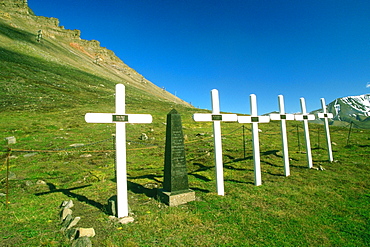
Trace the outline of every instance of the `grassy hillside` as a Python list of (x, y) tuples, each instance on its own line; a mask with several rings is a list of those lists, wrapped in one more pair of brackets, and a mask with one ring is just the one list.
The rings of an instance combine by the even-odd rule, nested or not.
[[(37, 18), (15, 12), (2, 12), (0, 36), (0, 99), (2, 108), (0, 126), (0, 158), (0, 246), (71, 246), (69, 240), (60, 231), (59, 206), (63, 200), (74, 200), (73, 215), (82, 217), (77, 227), (94, 228), (97, 234), (92, 240), (93, 246), (370, 246), (369, 222), (370, 184), (369, 174), (370, 130), (352, 129), (333, 126), (331, 132), (335, 162), (328, 163), (323, 125), (310, 124), (314, 167), (324, 166), (324, 171), (308, 169), (304, 149), (302, 123), (291, 121), (287, 125), (288, 134), (291, 176), (284, 177), (279, 123), (260, 124), (260, 141), (263, 186), (254, 187), (253, 162), (250, 125), (243, 126), (237, 123), (222, 123), (225, 196), (218, 196), (216, 190), (211, 123), (194, 123), (191, 115), (202, 110), (192, 108), (169, 95), (147, 82), (143, 83), (132, 71), (128, 74), (115, 72), (109, 65), (113, 60), (101, 65), (94, 64), (88, 44), (77, 50), (70, 45), (73, 35), (67, 37), (62, 29), (55, 28), (55, 20), (41, 18), (51, 29), (44, 28), (46, 37), (41, 43), (34, 40), (38, 29)], [(127, 87), (127, 113), (152, 113), (154, 121), (150, 124), (127, 124), (127, 130), (129, 203), (135, 222), (127, 225), (120, 225), (109, 220), (107, 210), (108, 199), (116, 194), (113, 141), (114, 124), (88, 124), (83, 120), (86, 112), (114, 112), (114, 84), (123, 81)], [(196, 192), (196, 201), (177, 207), (167, 207), (156, 199), (157, 188), (162, 188), (166, 115), (174, 106), (182, 116), (190, 188)], [(8, 145), (2, 139), (13, 135), (18, 143)], [(149, 140), (139, 140), (141, 133), (147, 133)], [(6, 182), (8, 154), (9, 158), (9, 183)], [(56, 30), (62, 30), (63, 35), (55, 35)], [(6, 204), (6, 191), (10, 202)]]
[[(103, 101), (114, 92), (114, 84), (123, 83), (127, 86), (128, 100), (129, 105), (132, 101), (162, 101), (168, 104), (181, 104), (189, 107), (189, 104), (154, 85), (116, 57), (113, 52), (101, 47), (98, 41), (88, 41), (80, 39), (78, 30), (67, 30), (59, 26), (59, 21), (54, 18), (39, 17), (31, 14), (20, 13), (13, 9), (4, 9), (0, 14), (0, 104), (6, 111), (19, 110), (47, 110), (76, 107), (94, 103), (98, 99)], [(40, 42), (36, 41), (39, 30), (43, 30)]]

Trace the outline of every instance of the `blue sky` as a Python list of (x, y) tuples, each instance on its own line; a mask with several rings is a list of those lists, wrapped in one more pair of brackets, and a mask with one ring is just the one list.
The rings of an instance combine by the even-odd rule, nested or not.
[(370, 93), (370, 1), (366, 0), (122, 0), (53, 0), (28, 0), (29, 5), (36, 15), (59, 18), (61, 25), (68, 29), (79, 29), (83, 39), (100, 41), (102, 46), (111, 50), (127, 64), (155, 84), (200, 108), (211, 109), (210, 91), (218, 88), (220, 96), (221, 111), (240, 113), (250, 113), (249, 104), (249, 94), (257, 94), (258, 113), (262, 114), (278, 110), (278, 94), (284, 95), (286, 111), (290, 113), (300, 112), (299, 97), (305, 97), (308, 112), (320, 108), (320, 98), (325, 98), (328, 103), (340, 97)]

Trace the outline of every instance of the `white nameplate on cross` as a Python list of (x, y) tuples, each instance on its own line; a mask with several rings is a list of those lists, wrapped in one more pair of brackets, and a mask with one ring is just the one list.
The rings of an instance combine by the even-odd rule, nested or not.
[(278, 95), (279, 111), (281, 112), (277, 114), (276, 113), (270, 114), (270, 119), (273, 120), (279, 120), (281, 121), (281, 125), (282, 145), (283, 150), (284, 168), (284, 172), (285, 176), (289, 176), (290, 174), (289, 160), (288, 145), (287, 135), (286, 126), (286, 121), (289, 120), (293, 120), (295, 119), (294, 114), (286, 114), (285, 111), (284, 103), (284, 99), (283, 95)]
[(257, 111), (257, 106), (256, 95), (252, 94), (250, 96), (250, 104), (251, 116), (238, 116), (238, 122), (241, 123), (251, 123), (252, 125), (252, 135), (253, 149), (254, 165), (255, 185), (258, 186), (262, 184), (261, 174), (260, 155), (259, 141), (258, 130), (258, 123), (266, 123), (270, 122), (270, 117), (268, 116), (258, 116)]
[(333, 118), (333, 114), (327, 112), (327, 108), (325, 103), (325, 99), (323, 98), (321, 98), (321, 103), (323, 111), (323, 113), (318, 113), (318, 117), (324, 120), (325, 129), (327, 144), (328, 153), (328, 157), (330, 162), (333, 162), (334, 159), (333, 158), (331, 142), (330, 132), (329, 127), (328, 118)]
[(125, 123), (152, 123), (152, 116), (149, 114), (125, 114), (125, 86), (122, 84), (116, 84), (116, 96), (115, 101), (116, 105), (116, 113), (87, 113), (85, 116), (85, 121), (89, 123), (116, 123), (116, 166), (117, 200), (117, 213), (119, 218), (128, 216), (127, 182), (126, 161), (126, 134)]
[(312, 114), (308, 114), (306, 110), (305, 98), (300, 98), (300, 101), (302, 114), (295, 114), (295, 119), (298, 121), (303, 121), (305, 138), (306, 148), (306, 152), (308, 167), (311, 168), (313, 167), (312, 154), (311, 149), (310, 138), (309, 133), (308, 120), (315, 120), (315, 116)]
[(212, 110), (212, 114), (197, 113), (193, 114), (193, 120), (199, 122), (206, 121), (208, 122), (213, 121), (214, 149), (214, 155), (215, 161), (216, 175), (217, 191), (218, 195), (224, 195), (224, 185), (223, 168), (222, 151), (221, 128), (221, 124), (220, 126), (221, 121), (237, 121), (237, 114), (220, 114), (220, 107), (218, 90), (216, 89), (211, 90)]

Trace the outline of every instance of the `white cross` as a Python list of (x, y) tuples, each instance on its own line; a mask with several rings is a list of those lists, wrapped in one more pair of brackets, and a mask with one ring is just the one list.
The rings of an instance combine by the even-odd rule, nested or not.
[(323, 111), (323, 113), (318, 113), (318, 118), (320, 118), (324, 119), (325, 130), (326, 134), (327, 145), (328, 151), (328, 157), (330, 162), (333, 162), (333, 158), (331, 142), (330, 133), (329, 127), (328, 118), (333, 118), (333, 114), (327, 112), (327, 108), (325, 103), (325, 99), (323, 98), (321, 98), (321, 102)]
[(250, 96), (250, 106), (251, 116), (238, 116), (238, 122), (241, 123), (252, 123), (252, 135), (253, 149), (254, 165), (255, 185), (258, 186), (262, 184), (261, 174), (260, 157), (259, 139), (258, 132), (258, 123), (266, 123), (270, 122), (270, 117), (268, 116), (258, 116), (257, 111), (257, 106), (256, 95), (252, 94)]
[(216, 172), (216, 179), (217, 189), (218, 195), (224, 195), (224, 187), (223, 168), (222, 151), (221, 128), (221, 121), (237, 121), (237, 114), (220, 114), (220, 107), (218, 90), (216, 89), (211, 90), (212, 110), (212, 114), (202, 113), (197, 113), (193, 114), (194, 121), (201, 122), (208, 122), (213, 121), (214, 149), (215, 149), (214, 153)]
[(116, 169), (117, 191), (117, 213), (119, 218), (128, 216), (127, 182), (126, 163), (126, 136), (125, 123), (152, 123), (152, 116), (149, 114), (125, 114), (125, 86), (122, 84), (116, 84), (116, 96), (115, 101), (116, 105), (116, 113), (87, 113), (85, 116), (85, 121), (89, 123), (116, 123)]
[(287, 135), (286, 128), (286, 121), (289, 120), (294, 120), (294, 114), (285, 114), (284, 99), (283, 95), (278, 95), (279, 111), (281, 112), (277, 114), (276, 113), (270, 114), (270, 119), (273, 120), (280, 120), (281, 122), (282, 145), (283, 149), (284, 169), (284, 172), (285, 176), (289, 176), (290, 174), (289, 160), (288, 145)]
[(308, 120), (315, 120), (315, 115), (307, 113), (306, 108), (305, 100), (304, 98), (300, 98), (300, 101), (302, 114), (295, 114), (295, 120), (299, 121), (303, 121), (305, 137), (306, 148), (306, 152), (308, 167), (311, 168), (313, 167), (312, 155), (311, 150), (310, 138), (309, 133)]

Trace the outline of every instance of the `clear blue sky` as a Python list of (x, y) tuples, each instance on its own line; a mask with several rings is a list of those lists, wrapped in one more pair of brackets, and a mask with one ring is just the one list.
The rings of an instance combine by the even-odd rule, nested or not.
[(320, 108), (320, 98), (325, 98), (328, 103), (340, 97), (370, 93), (370, 0), (99, 0), (28, 0), (29, 5), (36, 15), (59, 18), (61, 25), (68, 29), (79, 29), (83, 39), (100, 41), (102, 46), (111, 50), (127, 64), (155, 84), (200, 108), (211, 109), (210, 90), (219, 89), (221, 111), (241, 113), (250, 113), (249, 104), (249, 94), (257, 94), (258, 110), (260, 114), (278, 110), (277, 95), (284, 94), (286, 111), (291, 113), (300, 112), (299, 97), (305, 97), (308, 112)]

